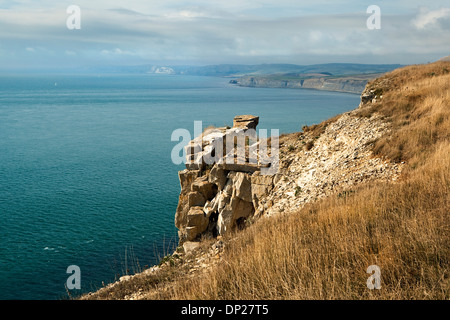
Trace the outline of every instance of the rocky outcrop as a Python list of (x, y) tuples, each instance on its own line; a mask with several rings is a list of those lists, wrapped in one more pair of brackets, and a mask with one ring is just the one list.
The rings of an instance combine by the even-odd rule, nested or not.
[(179, 172), (181, 190), (175, 218), (175, 224), (179, 231), (180, 242), (191, 241), (202, 235), (209, 236), (223, 235), (230, 231), (243, 226), (248, 219), (252, 218), (263, 194), (269, 191), (273, 184), (273, 176), (266, 175), (264, 171), (267, 167), (267, 155), (262, 157), (255, 153), (260, 145), (256, 138), (256, 127), (258, 123), (259, 117), (250, 115), (235, 116), (232, 128), (209, 128), (189, 143), (185, 148), (187, 157), (186, 169)]
[(257, 126), (259, 121), (259, 117), (254, 116), (250, 115), (244, 115), (240, 116), (236, 116), (233, 120), (233, 127), (239, 128), (256, 129), (256, 125)]
[[(254, 147), (260, 145), (262, 141), (247, 143), (244, 154), (236, 154), (236, 148), (220, 157), (213, 153), (222, 147), (225, 151), (226, 141), (240, 133), (244, 135), (255, 130), (259, 117), (248, 116), (235, 116), (234, 127), (208, 129), (200, 136), (191, 141), (186, 150), (197, 151), (189, 156), (185, 170), (179, 172), (181, 190), (175, 220), (179, 233), (180, 242), (192, 241), (202, 236), (215, 237), (245, 226), (247, 222), (255, 218), (299, 209), (307, 203), (335, 193), (345, 196), (352, 193), (358, 184), (370, 180), (396, 180), (400, 174), (403, 164), (395, 163), (373, 156), (370, 145), (389, 130), (389, 124), (376, 114), (369, 117), (359, 115), (360, 109), (382, 98), (381, 92), (368, 88), (362, 93), (360, 108), (343, 114), (327, 124), (320, 133), (311, 130), (282, 136), (279, 141), (278, 168), (270, 174), (264, 173), (265, 165), (261, 160), (265, 157), (257, 157), (257, 161), (251, 157)], [(214, 158), (214, 162), (206, 162), (207, 157)]]

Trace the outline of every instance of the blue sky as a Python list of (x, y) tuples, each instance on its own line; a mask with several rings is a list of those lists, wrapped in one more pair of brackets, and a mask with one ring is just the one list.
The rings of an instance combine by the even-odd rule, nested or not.
[[(0, 69), (17, 68), (57, 68), (101, 65), (178, 64), (190, 64), (199, 65), (229, 63), (256, 64), (261, 63), (283, 63), (306, 64), (340, 62), (371, 63), (425, 63), (450, 54), (450, 1), (344, 1), (318, 0), (313, 1), (283, 0), (219, 0), (152, 0), (148, 1), (124, 0), (113, 1), (99, 0), (44, 0), (40, 1), (20, 0), (16, 1), (0, 1)], [(69, 5), (78, 5), (81, 10), (81, 30), (69, 30), (65, 24), (69, 14), (65, 11)], [(381, 30), (369, 30), (366, 25), (369, 14), (365, 12), (369, 5), (378, 5), (381, 10)]]

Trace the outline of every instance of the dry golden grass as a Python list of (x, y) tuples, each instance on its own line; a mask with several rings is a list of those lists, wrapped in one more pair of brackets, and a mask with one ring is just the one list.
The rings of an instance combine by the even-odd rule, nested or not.
[(361, 116), (368, 116), (374, 112), (378, 112), (385, 116), (388, 121), (392, 122), (393, 131), (374, 143), (374, 153), (396, 161), (401, 161), (413, 159), (414, 163), (421, 160), (416, 157), (422, 158), (427, 156), (431, 147), (440, 140), (448, 140), (450, 136), (450, 62), (440, 62), (422, 66), (412, 66), (396, 70), (368, 84), (384, 96), (380, 101), (360, 110)]
[[(449, 299), (449, 278), (450, 242), (449, 233), (450, 145), (438, 146), (428, 166), (416, 171), (408, 180), (396, 185), (385, 183), (362, 187), (355, 193), (346, 197), (333, 197), (311, 205), (296, 213), (261, 220), (231, 241), (221, 264), (203, 277), (188, 280), (180, 279), (172, 290), (158, 297), (168, 299)], [(381, 268), (382, 289), (370, 290), (366, 287), (367, 267), (374, 264)]]

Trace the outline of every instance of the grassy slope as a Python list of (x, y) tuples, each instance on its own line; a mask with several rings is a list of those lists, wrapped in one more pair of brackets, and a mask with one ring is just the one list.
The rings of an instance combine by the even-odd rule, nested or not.
[[(450, 72), (450, 63), (441, 62), (422, 66), (411, 66), (396, 70), (367, 84), (383, 95), (382, 101), (361, 108), (360, 116), (367, 116), (374, 112), (382, 113), (392, 124), (392, 131), (373, 143), (374, 152), (379, 156), (407, 162), (401, 181), (396, 183), (366, 183), (344, 197), (333, 196), (309, 205), (297, 212), (259, 220), (227, 242), (222, 262), (197, 277), (187, 277), (177, 268), (167, 269), (163, 275), (164, 281), (149, 279), (139, 284), (148, 290), (147, 298), (166, 299), (449, 299), (450, 222)], [(369, 290), (366, 285), (368, 265), (380, 266), (382, 286), (381, 290)], [(131, 292), (133, 288), (124, 284), (118, 292), (108, 297), (123, 298), (123, 292)]]

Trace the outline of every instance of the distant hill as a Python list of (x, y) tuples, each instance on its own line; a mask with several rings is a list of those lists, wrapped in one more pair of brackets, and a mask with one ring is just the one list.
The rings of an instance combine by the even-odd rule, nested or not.
[(401, 66), (397, 64), (385, 64), (381, 65), (375, 64), (363, 64), (341, 63), (331, 63), (327, 64), (305, 65), (283, 64), (271, 64), (249, 65), (236, 65), (230, 64), (203, 66), (191, 66), (185, 67), (171, 66), (177, 74), (203, 75), (214, 76), (223, 76), (234, 77), (246, 75), (256, 75), (279, 74), (297, 73), (299, 74), (316, 73), (334, 75), (369, 74), (370, 73), (382, 73), (393, 70)]
[(233, 79), (229, 82), (240, 86), (255, 87), (288, 88), (304, 88), (355, 93), (360, 94), (369, 80), (373, 79), (385, 73), (401, 67), (399, 64), (367, 64), (345, 63), (329, 63), (325, 64), (304, 65), (288, 64), (262, 64), (254, 65), (228, 64), (197, 66), (151, 65), (129, 66), (106, 66), (91, 68), (89, 72), (124, 74), (159, 74), (228, 77)]
[(450, 55), (445, 57), (444, 57), (438, 60), (439, 61), (445, 61), (450, 62)]
[(398, 64), (364, 64), (342, 63), (330, 63), (326, 64), (305, 65), (285, 64), (266, 64), (252, 65), (230, 64), (211, 65), (201, 66), (148, 65), (130, 66), (108, 66), (96, 67), (88, 69), (89, 72), (147, 74), (152, 74), (156, 73), (163, 74), (176, 74), (205, 76), (238, 77), (249, 75), (296, 74), (310, 74), (314, 73), (332, 75), (343, 75), (366, 74), (384, 73), (395, 69), (402, 66)]

